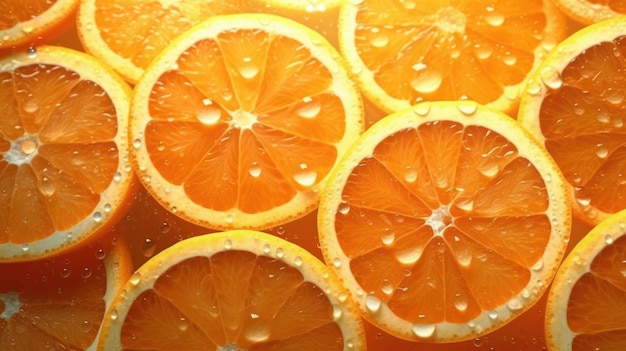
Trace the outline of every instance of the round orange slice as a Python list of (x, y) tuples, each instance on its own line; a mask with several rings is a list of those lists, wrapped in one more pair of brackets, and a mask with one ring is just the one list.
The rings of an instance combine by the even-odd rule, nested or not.
[(626, 79), (624, 56), (626, 55), (626, 17), (621, 17), (604, 21), (580, 30), (561, 42), (547, 58), (529, 82), (521, 102), (518, 117), (519, 121), (538, 138), (558, 164), (572, 189), (572, 204), (576, 216), (583, 221), (594, 225), (626, 207), (626, 131), (623, 111), (626, 107), (626, 94), (623, 89)]
[(62, 47), (46, 46), (9, 56), (0, 59), (0, 96), (2, 116), (0, 122), (0, 262), (35, 259), (58, 253), (65, 248), (84, 241), (98, 232), (103, 232), (106, 225), (112, 222), (125, 206), (133, 173), (128, 161), (128, 145), (127, 130), (130, 90), (124, 81), (91, 56)]
[(470, 99), (513, 114), (527, 76), (542, 61), (544, 54), (566, 35), (564, 17), (548, 0), (504, 0), (481, 2), (472, 0), (452, 1), (435, 1), (359, 0), (345, 2), (340, 12), (339, 35), (340, 48), (366, 97), (383, 111), (391, 112), (407, 108), (420, 101)]
[(352, 293), (366, 319), (379, 328), (400, 338), (428, 342), (453, 342), (476, 338), (504, 325), (534, 305), (547, 289), (565, 252), (571, 229), (570, 207), (567, 200), (568, 188), (557, 166), (541, 146), (514, 120), (502, 113), (471, 101), (423, 102), (383, 118), (366, 131), (349, 150), (331, 176), (322, 194), (318, 215), (320, 243), (325, 260)]
[(546, 338), (550, 350), (621, 350), (626, 348), (626, 272), (626, 210), (622, 210), (608, 218), (595, 227), (580, 241), (576, 245), (561, 265), (549, 293), (545, 316)]
[(621, 0), (553, 0), (554, 4), (568, 16), (574, 20), (587, 25), (602, 21), (611, 18), (626, 15), (626, 3)]
[(115, 299), (103, 324), (102, 336), (98, 345), (101, 350), (131, 350), (144, 349), (175, 350), (209, 349), (218, 350), (364, 350), (366, 346), (361, 318), (348, 293), (338, 280), (328, 273), (328, 269), (322, 262), (307, 251), (294, 244), (267, 233), (241, 230), (200, 235), (181, 241), (152, 257), (131, 276), (122, 293)]
[(77, 250), (66, 251), (56, 257), (35, 261), (4, 264), (0, 265), (0, 342), (0, 349), (4, 351), (47, 350), (95, 350), (101, 324), (107, 309), (132, 272), (132, 264), (127, 246), (118, 240), (115, 246), (105, 245), (86, 245)]
[(41, 43), (61, 30), (65, 28), (65, 23), (72, 19), (79, 2), (79, 0), (31, 0), (27, 1), (19, 0), (5, 0), (0, 3), (0, 53), (5, 49), (10, 49), (14, 50), (21, 47), (33, 46)]
[(86, 51), (103, 60), (131, 82), (137, 82), (150, 62), (176, 37), (197, 24), (214, 16), (239, 13), (271, 13), (300, 19), (307, 24), (325, 31), (335, 24), (335, 18), (326, 26), (323, 20), (327, 11), (333, 10), (335, 16), (340, 0), (250, 0), (228, 1), (219, 0), (195, 1), (184, 1), (178, 0), (161, 2), (157, 1), (83, 0), (80, 5), (78, 13), (77, 30), (80, 40)]
[(130, 129), (132, 162), (143, 184), (165, 208), (194, 223), (218, 230), (243, 228), (262, 229), (273, 227), (303, 216), (317, 208), (320, 187), (344, 151), (360, 134), (363, 128), (363, 108), (359, 93), (350, 79), (336, 50), (320, 35), (297, 22), (273, 15), (255, 14), (215, 16), (181, 35), (149, 66), (136, 86), (132, 103)]

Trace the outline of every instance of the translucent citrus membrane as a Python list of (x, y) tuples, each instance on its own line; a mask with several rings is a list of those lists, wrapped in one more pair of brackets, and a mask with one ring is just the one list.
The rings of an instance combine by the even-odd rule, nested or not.
[(170, 268), (155, 281), (153, 288), (145, 291), (137, 298), (128, 312), (121, 333), (121, 342), (125, 349), (141, 349), (150, 348), (166, 350), (195, 349), (200, 345), (211, 346), (223, 350), (252, 350), (309, 349), (312, 345), (321, 350), (343, 350), (344, 343), (341, 331), (333, 316), (333, 306), (318, 286), (306, 281), (298, 270), (274, 258), (256, 255), (246, 251), (230, 250), (217, 253), (209, 257), (193, 257), (180, 262)]
[[(576, 190), (575, 194), (578, 204), (585, 209), (590, 206), (607, 213), (615, 213), (626, 206), (626, 138), (625, 118), (623, 112), (626, 107), (626, 93), (623, 88), (626, 83), (626, 74), (622, 71), (626, 64), (626, 37), (622, 36), (614, 40), (601, 43), (587, 49), (570, 62), (553, 84), (556, 89), (548, 92), (541, 107), (540, 116), (542, 133), (545, 137), (545, 145), (559, 166), (567, 180)], [(590, 217), (595, 215), (589, 212)]]
[(426, 100), (452, 100), (464, 97), (483, 103), (493, 102), (504, 94), (515, 100), (517, 90), (507, 90), (507, 86), (514, 86), (522, 83), (534, 64), (535, 52), (541, 43), (546, 25), (546, 18), (541, 0), (521, 2), (468, 1), (456, 1), (453, 6), (447, 1), (410, 1), (400, 2), (366, 1), (359, 5), (355, 38), (355, 44), (367, 69), (373, 72), (373, 78), (391, 97), (412, 102)]
[(516, 147), (499, 134), (480, 126), (466, 126), (450, 121), (437, 121), (396, 132), (377, 145), (372, 156), (361, 161), (348, 178), (343, 190), (342, 201), (335, 218), (337, 239), (350, 261), (350, 269), (363, 290), (384, 302), (398, 317), (417, 323), (468, 322), (482, 313), (503, 305), (528, 285), (532, 267), (542, 260), (543, 249), (549, 241), (551, 224), (546, 214), (548, 207), (548, 194), (542, 177), (528, 160), (518, 155)]
[(89, 215), (100, 201), (100, 194), (110, 185), (118, 166), (118, 150), (114, 139), (118, 130), (115, 107), (103, 88), (91, 81), (83, 80), (76, 72), (51, 64), (33, 64), (18, 67), (13, 72), (0, 72), (0, 110), (3, 117), (0, 121), (0, 178), (0, 242), (27, 243), (47, 237), (56, 231), (68, 229)]
[(255, 213), (270, 209), (287, 202), (298, 192), (312, 189), (326, 176), (336, 160), (338, 152), (335, 144), (341, 141), (346, 129), (344, 122), (345, 109), (339, 97), (330, 91), (333, 78), (327, 68), (311, 55), (310, 51), (295, 40), (260, 30), (225, 30), (216, 38), (199, 41), (183, 53), (177, 61), (176, 71), (168, 71), (159, 78), (152, 91), (149, 103), (151, 119), (145, 130), (145, 143), (153, 165), (167, 181), (176, 185), (182, 185), (188, 197), (202, 206), (216, 210), (238, 208), (247, 213)]
[[(590, 272), (583, 275), (573, 284), (567, 310), (567, 318), (570, 330), (575, 334), (571, 350), (606, 349), (619, 349), (623, 346), (626, 339), (626, 315), (617, 311), (626, 311), (626, 236), (621, 236), (603, 249), (593, 260), (590, 266)], [(626, 232), (626, 226), (622, 229)]]

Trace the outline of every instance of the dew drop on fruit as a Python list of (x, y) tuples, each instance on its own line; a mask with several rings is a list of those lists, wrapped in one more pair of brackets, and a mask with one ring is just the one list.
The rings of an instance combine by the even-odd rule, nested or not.
[(105, 250), (101, 249), (97, 249), (95, 255), (96, 259), (101, 260), (105, 258), (106, 257), (106, 253)]
[(118, 319), (119, 314), (117, 310), (115, 308), (110, 311), (109, 318), (114, 321)]
[(101, 212), (94, 212), (94, 213), (92, 217), (95, 222), (101, 222), (103, 217)]
[(91, 322), (87, 320), (83, 320), (83, 321), (80, 325), (80, 330), (85, 333), (89, 332), (90, 331), (92, 327), (92, 323)]
[(179, 322), (178, 320), (177, 326), (179, 330), (184, 332), (185, 331), (189, 328), (189, 323), (185, 317), (180, 317)]
[(81, 277), (85, 279), (90, 278), (92, 276), (92, 272), (90, 268), (86, 267), (85, 266), (81, 272)]
[(443, 77), (441, 73), (437, 71), (431, 69), (429, 70), (422, 70), (418, 76), (411, 80), (410, 83), (411, 87), (417, 92), (426, 94), (428, 93), (432, 93), (438, 90), (441, 85), (443, 81)]
[(602, 144), (597, 144), (595, 152), (597, 157), (603, 159), (604, 159), (608, 156), (609, 152), (609, 150)]
[(426, 324), (416, 323), (412, 325), (412, 331), (418, 338), (422, 338), (424, 339), (429, 338), (433, 336), (436, 330), (436, 326), (433, 324)]
[(412, 169), (408, 168), (410, 169), (407, 169), (404, 175), (404, 180), (409, 183), (413, 183), (417, 180), (418, 176), (418, 174), (417, 170)]
[(382, 301), (377, 297), (372, 295), (367, 295), (365, 298), (365, 306), (368, 312), (373, 313), (377, 313), (380, 309), (382, 305)]
[(294, 181), (300, 185), (304, 187), (310, 187), (314, 185), (317, 180), (317, 172), (312, 169), (308, 169), (306, 165), (305, 167), (301, 167), (301, 170), (294, 174), (293, 177)]
[(555, 68), (551, 66), (546, 66), (541, 70), (540, 75), (541, 80), (545, 86), (551, 89), (559, 89), (562, 85), (562, 79), (559, 71)]
[(134, 286), (138, 285), (141, 281), (142, 277), (140, 272), (134, 272), (129, 279), (130, 284), (134, 285)]
[(369, 41), (371, 45), (377, 48), (382, 48), (388, 45), (389, 41), (389, 37), (385, 34), (380, 32), (380, 28), (374, 27), (370, 29)]
[(468, 116), (472, 115), (476, 112), (478, 108), (478, 104), (474, 101), (467, 100), (463, 100), (458, 103), (457, 107), (460, 112)]
[(232, 247), (232, 241), (230, 239), (226, 239), (224, 243), (224, 247), (226, 250), (230, 250)]
[(303, 261), (302, 257), (298, 256), (297, 255), (294, 259), (294, 265), (297, 267), (302, 267), (303, 263)]
[(196, 117), (198, 121), (205, 125), (210, 126), (214, 125), (220, 121), (222, 115), (222, 111), (219, 107), (211, 105), (206, 105), (197, 112)]
[(518, 311), (522, 309), (523, 307), (523, 305), (519, 299), (514, 297), (506, 304), (507, 308), (508, 308), (512, 311)]
[(310, 101), (302, 106), (298, 109), (297, 109), (296, 113), (299, 117), (307, 119), (312, 119), (318, 116), (321, 111), (321, 105), (319, 101)]
[(38, 52), (36, 48), (31, 46), (27, 48), (27, 56), (32, 59), (36, 58), (38, 54)]
[(262, 168), (255, 162), (253, 162), (253, 163), (248, 170), (249, 173), (252, 177), (257, 178), (261, 175), (262, 172)]
[(260, 70), (259, 66), (253, 62), (251, 58), (249, 57), (244, 57), (239, 67), (239, 74), (244, 78), (250, 80), (250, 79), (254, 79), (258, 74)]
[(483, 344), (483, 340), (480, 338), (475, 338), (473, 342), (474, 346), (477, 347), (481, 347)]
[(340, 320), (343, 314), (343, 312), (340, 306), (334, 305), (333, 306), (333, 317), (334, 321), (336, 321)]
[(421, 116), (425, 116), (429, 114), (430, 110), (430, 104), (428, 103), (421, 103), (414, 105), (413, 110), (417, 115)]
[(497, 311), (495, 310), (490, 310), (487, 314), (489, 319), (490, 319), (494, 321), (498, 319), (499, 315)]
[(454, 299), (453, 302), (454, 307), (460, 312), (464, 312), (468, 309), (469, 304), (468, 300), (464, 298), (459, 294), (457, 294)]
[(605, 235), (605, 236), (604, 240), (607, 245), (609, 245), (613, 244), (614, 240), (614, 238), (609, 234)]
[(29, 250), (30, 248), (29, 244), (25, 243), (24, 242), (21, 246), (22, 251), (25, 252)]
[(388, 246), (392, 245), (395, 241), (395, 234), (393, 231), (389, 230), (385, 230), (381, 235), (381, 238), (380, 236), (381, 241), (384, 245)]
[(486, 15), (485, 19), (488, 24), (492, 26), (497, 27), (501, 26), (504, 22), (506, 17), (502, 14), (491, 11), (491, 12)]
[(143, 255), (143, 256), (148, 258), (151, 257), (155, 254), (156, 250), (156, 244), (152, 239), (148, 238), (146, 238), (142, 244), (141, 247), (141, 251)]
[(344, 215), (346, 215), (350, 212), (350, 208), (351, 208), (349, 204), (345, 202), (341, 202), (338, 207), (338, 212)]
[(63, 268), (62, 268), (60, 272), (60, 276), (63, 278), (66, 278), (70, 276), (71, 272), (69, 268), (65, 267)]
[[(247, 328), (243, 332), (246, 339), (253, 343), (260, 343), (269, 339), (270, 335), (270, 331), (268, 327), (257, 326), (255, 327)], [(258, 316), (255, 318), (259, 318)]]

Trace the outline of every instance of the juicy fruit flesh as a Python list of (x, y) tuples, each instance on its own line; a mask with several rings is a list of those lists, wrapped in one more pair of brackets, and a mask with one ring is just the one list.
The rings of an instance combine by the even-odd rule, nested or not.
[[(517, 148), (495, 132), (476, 126), (465, 127), (455, 122), (441, 121), (395, 133), (377, 145), (372, 157), (364, 159), (352, 172), (343, 190), (343, 201), (335, 218), (337, 238), (345, 254), (351, 259), (350, 269), (365, 292), (385, 302), (394, 313), (404, 319), (418, 323), (467, 322), (482, 312), (502, 305), (521, 292), (529, 282), (531, 269), (542, 262), (543, 249), (549, 240), (551, 224), (547, 216), (548, 196), (544, 180), (531, 163), (517, 153)], [(376, 275), (370, 267), (376, 267)]]
[[(610, 243), (596, 257), (591, 264), (590, 272), (584, 275), (573, 284), (567, 312), (569, 327), (576, 335), (573, 341), (573, 350), (583, 350), (593, 348), (619, 349), (623, 347), (626, 334), (626, 316), (622, 313), (615, 312), (626, 310), (626, 264), (624, 260), (626, 256), (626, 236), (622, 236), (614, 241), (608, 239)], [(626, 231), (626, 225), (623, 229)]]
[(510, 94), (506, 87), (520, 84), (535, 63), (535, 50), (540, 44), (546, 24), (546, 20), (541, 1), (533, 0), (532, 4), (519, 2), (516, 7), (510, 2), (502, 6), (486, 4), (482, 6), (473, 1), (463, 1), (453, 6), (444, 1), (439, 3), (414, 1), (389, 4), (378, 1), (368, 1), (363, 3), (357, 15), (357, 26), (355, 36), (356, 46), (365, 65), (373, 73), (375, 81), (392, 97), (413, 102), (427, 100), (468, 98), (485, 104), (494, 101), (504, 94)]
[(146, 144), (155, 168), (170, 183), (183, 186), (190, 199), (205, 207), (221, 211), (236, 208), (248, 213), (262, 212), (288, 202), (296, 192), (310, 190), (322, 180), (333, 166), (338, 155), (335, 144), (341, 140), (346, 127), (343, 123), (345, 111), (339, 98), (330, 91), (333, 79), (330, 72), (301, 44), (290, 38), (273, 35), (261, 30), (234, 30), (222, 32), (217, 38), (199, 41), (183, 53), (177, 63), (177, 70), (164, 73), (155, 84), (150, 98), (149, 109), (152, 120), (148, 124), (145, 131)]
[[(54, 5), (55, 1), (43, 0), (28, 1), (28, 6), (26, 6), (22, 3), (6, 1), (0, 4), (0, 30), (10, 29), (20, 23), (30, 21), (36, 16), (43, 13)], [(27, 28), (22, 30), (27, 31)]]
[(559, 88), (547, 94), (541, 108), (541, 128), (546, 139), (545, 144), (569, 182), (576, 190), (575, 194), (578, 204), (588, 211), (587, 215), (592, 218), (597, 215), (590, 205), (603, 212), (614, 213), (624, 208), (626, 201), (626, 131), (624, 127), (623, 110), (626, 106), (626, 96), (623, 90), (626, 79), (626, 75), (622, 72), (625, 65), (626, 45), (626, 37), (620, 37), (612, 42), (603, 42), (588, 49), (582, 53), (565, 68), (556, 83)]
[(296, 349), (310, 345), (326, 350), (343, 350), (343, 340), (341, 332), (333, 317), (333, 306), (320, 288), (304, 280), (301, 273), (277, 259), (265, 256), (257, 256), (249, 252), (232, 250), (214, 254), (210, 257), (195, 257), (187, 259), (173, 266), (157, 279), (153, 289), (144, 291), (130, 308), (122, 330), (122, 345), (129, 349), (152, 347), (160, 349), (197, 349), (198, 345), (214, 345), (217, 349), (256, 350), (280, 349), (288, 345)]
[(90, 81), (82, 80), (78, 74), (62, 67), (48, 64), (34, 64), (20, 67), (11, 72), (1, 73), (0, 96), (3, 117), (0, 121), (0, 151), (3, 157), (0, 162), (0, 242), (26, 243), (47, 237), (56, 231), (68, 229), (89, 215), (100, 200), (100, 195), (112, 181), (118, 165), (118, 149), (113, 139), (117, 132), (116, 112), (113, 103), (101, 87)]

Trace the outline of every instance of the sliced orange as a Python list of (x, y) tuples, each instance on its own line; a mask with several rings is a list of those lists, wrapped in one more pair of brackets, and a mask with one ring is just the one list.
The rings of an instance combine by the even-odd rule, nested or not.
[(181, 241), (152, 257), (133, 274), (124, 288), (124, 293), (117, 296), (103, 324), (99, 350), (137, 350), (142, 349), (181, 350), (365, 350), (365, 344), (363, 327), (357, 310), (342, 284), (328, 273), (328, 269), (322, 262), (307, 251), (294, 244), (267, 233), (242, 230), (201, 235)]
[(595, 227), (574, 247), (560, 267), (549, 293), (545, 316), (546, 338), (550, 350), (570, 350), (574, 351), (591, 350), (621, 350), (626, 349), (626, 275), (626, 209), (611, 216)]
[(537, 137), (556, 161), (573, 190), (572, 205), (578, 218), (593, 225), (602, 221), (612, 214), (626, 208), (626, 132), (624, 112), (626, 105), (626, 92), (624, 88), (626, 81), (626, 35), (626, 16), (595, 24), (580, 30), (559, 44), (531, 79), (521, 102), (518, 117), (521, 123)]
[(626, 3), (622, 0), (553, 0), (554, 4), (568, 16), (574, 20), (587, 25), (611, 18), (623, 15), (626, 15)]
[(363, 129), (363, 108), (359, 93), (350, 79), (337, 52), (321, 35), (298, 23), (278, 16), (264, 14), (217, 15), (178, 37), (148, 68), (136, 86), (132, 104), (130, 130), (132, 145), (132, 162), (144, 185), (164, 207), (191, 222), (214, 229), (263, 229), (273, 227), (303, 216), (317, 208), (320, 187), (346, 148), (356, 139)]
[(132, 265), (128, 249), (123, 243), (118, 241), (115, 246), (105, 245), (82, 246), (80, 250), (69, 250), (56, 257), (35, 261), (4, 264), (0, 265), (0, 344), (0, 349), (4, 351), (49, 350), (94, 350), (101, 324), (108, 307), (132, 272)]
[(470, 99), (513, 114), (528, 75), (541, 61), (547, 51), (566, 35), (564, 17), (548, 0), (438, 1), (359, 0), (345, 2), (340, 13), (339, 32), (340, 47), (367, 98), (384, 111), (391, 112), (403, 109), (421, 101)]
[(319, 237), (324, 258), (352, 293), (366, 319), (379, 328), (402, 339), (431, 342), (453, 342), (476, 338), (504, 325), (534, 305), (546, 290), (565, 252), (571, 229), (570, 208), (567, 201), (568, 188), (556, 164), (536, 141), (514, 120), (502, 113), (470, 101), (423, 102), (383, 118), (366, 131), (350, 149), (339, 165), (332, 173), (322, 194), (318, 217)]
[[(324, 12), (337, 9), (339, 0), (249, 0), (227, 1), (220, 0), (198, 1), (184, 1), (178, 0), (162, 2), (157, 1), (99, 0), (84, 0), (79, 7), (77, 29), (81, 42), (87, 51), (110, 65), (130, 82), (138, 81), (145, 68), (174, 38), (198, 23), (217, 15), (241, 13), (253, 13), (264, 12), (297, 17), (314, 27), (318, 25), (326, 28), (331, 26), (322, 26)], [(336, 20), (329, 23), (335, 26)]]
[(91, 56), (65, 48), (46, 46), (0, 59), (0, 101), (2, 117), (0, 123), (0, 262), (35, 259), (58, 253), (65, 248), (82, 242), (100, 232), (122, 212), (129, 192), (133, 173), (128, 163), (128, 147), (127, 130), (130, 90), (124, 81)]
[(0, 3), (0, 53), (5, 49), (15, 49), (26, 46), (40, 44), (64, 28), (66, 22), (72, 18), (80, 0), (5, 0)]

